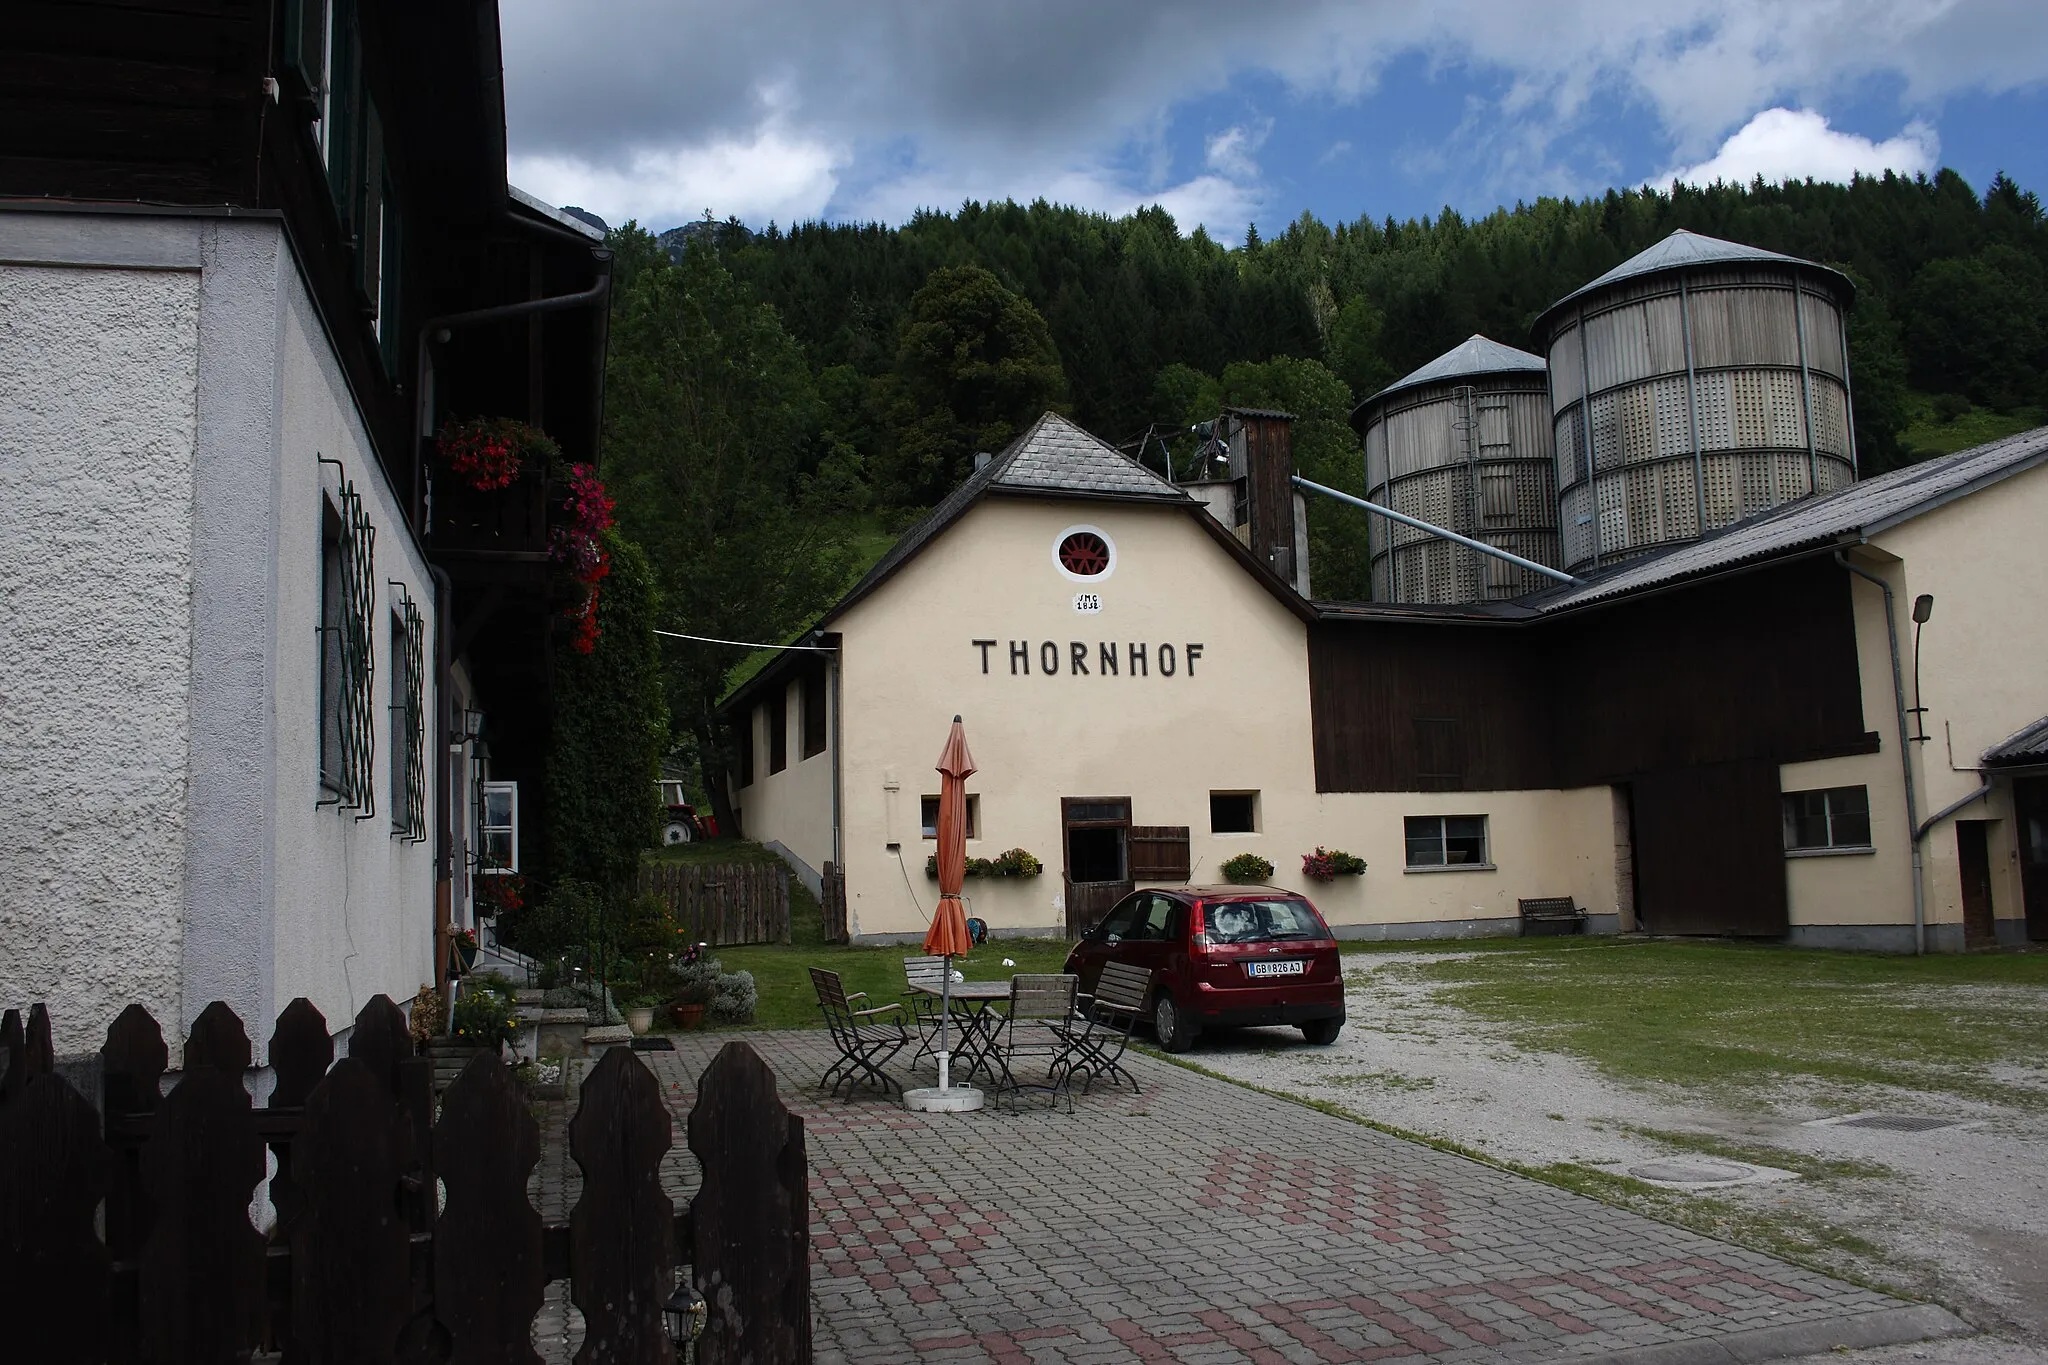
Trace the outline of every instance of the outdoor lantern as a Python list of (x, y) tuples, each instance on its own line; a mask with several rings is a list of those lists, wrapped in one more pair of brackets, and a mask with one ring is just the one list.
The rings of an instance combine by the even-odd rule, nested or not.
[(1934, 597), (1930, 594), (1923, 594), (1916, 597), (1911, 612), (1912, 619), (1916, 624), (1925, 624), (1931, 617), (1934, 605)]
[(694, 1345), (704, 1332), (708, 1319), (708, 1303), (693, 1287), (689, 1268), (685, 1267), (684, 1272), (662, 1309), (668, 1336), (677, 1350), (678, 1358), (687, 1362), (694, 1359)]

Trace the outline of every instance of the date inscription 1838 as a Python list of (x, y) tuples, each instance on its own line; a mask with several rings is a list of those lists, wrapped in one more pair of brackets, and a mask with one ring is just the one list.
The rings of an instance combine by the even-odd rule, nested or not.
[(1048, 641), (973, 639), (970, 645), (979, 652), (980, 672), (985, 675), (1000, 672), (1005, 661), (1010, 675), (1145, 677), (1195, 676), (1198, 661), (1203, 657), (1205, 646), (1200, 642), (1181, 643)]

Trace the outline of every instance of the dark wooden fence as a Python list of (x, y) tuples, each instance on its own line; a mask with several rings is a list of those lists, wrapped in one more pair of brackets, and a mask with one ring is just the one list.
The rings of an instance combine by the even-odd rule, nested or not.
[(847, 910), (844, 871), (828, 860), (824, 865), (821, 881), (821, 904), (824, 938), (827, 943), (843, 944), (850, 942), (850, 931)]
[(789, 871), (780, 861), (772, 863), (688, 864), (645, 864), (641, 872), (641, 889), (662, 899), (691, 940), (716, 946), (788, 942), (790, 938)]
[[(168, 1053), (156, 1020), (132, 1005), (107, 1029), (100, 1110), (55, 1071), (44, 1007), (0, 1018), (0, 1284), (10, 1305), (0, 1355), (16, 1361), (220, 1365), (275, 1350), (286, 1365), (539, 1362), (530, 1335), (546, 1282), (566, 1279), (587, 1328), (579, 1363), (667, 1365), (676, 1358), (660, 1313), (682, 1260), (713, 1308), (697, 1359), (708, 1365), (782, 1365), (810, 1360), (807, 1169), (802, 1121), (781, 1106), (771, 1070), (743, 1041), (729, 1044), (702, 1076), (688, 1129), (704, 1182), (692, 1206), (678, 1211), (661, 1188), (658, 1170), (674, 1139), (659, 1081), (629, 1050), (611, 1049), (584, 1080), (568, 1143), (585, 1183), (567, 1224), (544, 1224), (525, 1192), (540, 1153), (540, 1129), (505, 1066), (486, 1054), (473, 1059), (434, 1112), (430, 1059), (415, 1055), (400, 1009), (380, 995), (362, 1010), (340, 1062), (319, 1011), (299, 998), (280, 1015), (268, 1049), (276, 1083), (265, 1107), (255, 1108), (245, 1084), (252, 1049), (239, 1018), (216, 1001), (192, 1025), (177, 1086), (160, 1095)], [(267, 1237), (250, 1224), (249, 1207), (266, 1178), (266, 1148), (277, 1166), (266, 1187), (278, 1219)]]

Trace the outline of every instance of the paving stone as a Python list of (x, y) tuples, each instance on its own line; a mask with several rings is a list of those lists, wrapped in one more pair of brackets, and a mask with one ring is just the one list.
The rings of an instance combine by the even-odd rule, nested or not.
[[(916, 1115), (884, 1097), (824, 1098), (808, 1087), (833, 1058), (821, 1032), (747, 1034), (782, 1082), (785, 1102), (805, 1118), (813, 1209), (813, 1334), (818, 1365), (1015, 1365), (1394, 1360), (1457, 1362), (1582, 1357), (1812, 1323), (1844, 1325), (1901, 1308), (1899, 1301), (1332, 1116), (1130, 1053), (1125, 1062), (1145, 1093), (1077, 1096), (1074, 1111)], [(653, 1069), (677, 1121), (677, 1141), (662, 1169), (662, 1184), (679, 1202), (694, 1195), (699, 1172), (681, 1137), (700, 1073), (732, 1035), (681, 1035), (675, 1051), (635, 1054)], [(548, 1219), (566, 1219), (581, 1185), (565, 1144), (576, 1074), (569, 1100), (546, 1105), (534, 1201)], [(555, 1283), (533, 1333), (544, 1360), (567, 1363), (582, 1339), (581, 1318)]]

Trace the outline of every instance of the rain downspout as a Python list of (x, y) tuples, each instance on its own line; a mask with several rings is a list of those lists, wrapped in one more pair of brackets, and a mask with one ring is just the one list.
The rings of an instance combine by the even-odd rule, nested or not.
[(453, 629), (447, 614), (452, 609), (453, 589), (449, 574), (438, 565), (429, 564), (429, 572), (435, 586), (435, 711), (433, 749), (436, 767), (436, 861), (435, 984), (444, 990), (453, 927), (455, 882), (453, 861), (451, 770), (449, 751), (452, 660), (450, 637)]
[(1902, 669), (1896, 628), (1893, 592), (1889, 584), (1882, 578), (1850, 563), (1842, 550), (1833, 553), (1834, 562), (1849, 572), (1877, 586), (1883, 594), (1902, 771), (1904, 782), (1911, 860), (1915, 954), (1925, 954), (1925, 892), (1923, 878), (1921, 843), (1926, 829), (1919, 823), (1910, 744), (1908, 740)]
[(844, 893), (845, 868), (843, 850), (842, 807), (842, 754), (841, 701), (843, 654), (835, 646), (829, 671), (830, 677), (829, 702), (830, 706), (831, 790), (831, 840), (835, 873), (840, 880), (842, 908), (850, 941), (853, 933), (852, 914)]

